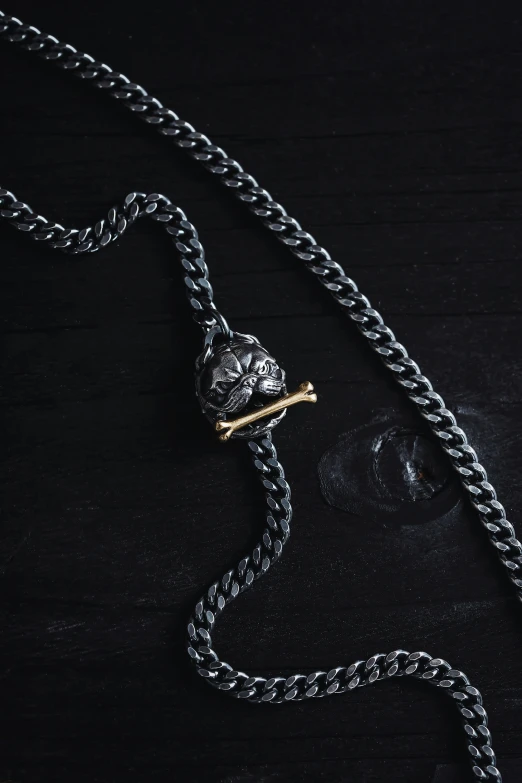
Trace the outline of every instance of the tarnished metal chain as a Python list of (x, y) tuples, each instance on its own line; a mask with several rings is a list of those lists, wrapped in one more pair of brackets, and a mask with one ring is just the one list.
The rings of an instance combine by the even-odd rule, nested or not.
[(196, 606), (188, 627), (188, 652), (198, 671), (211, 685), (238, 698), (252, 702), (277, 704), (344, 693), (363, 686), (394, 677), (411, 676), (436, 686), (455, 700), (463, 720), (474, 776), (479, 781), (501, 781), (492, 746), (487, 717), (479, 690), (471, 685), (466, 675), (441, 658), (435, 658), (425, 652), (409, 653), (401, 649), (385, 654), (375, 654), (368, 659), (305, 675), (297, 673), (287, 677), (277, 676), (268, 677), (252, 676), (232, 668), (228, 663), (221, 661), (213, 648), (212, 635), (215, 622), (227, 604), (247, 589), (277, 561), (289, 536), (292, 511), (290, 500), (290, 490), (271, 437), (250, 442), (254, 464), (265, 492), (267, 511), (267, 524), (260, 541), (249, 556), (244, 557), (238, 565), (209, 587)]
[(102, 219), (93, 226), (78, 230), (64, 227), (34, 212), (29, 205), (21, 201), (10, 191), (0, 188), (0, 216), (14, 227), (28, 235), (33, 240), (46, 244), (67, 254), (75, 255), (95, 252), (116, 240), (140, 217), (147, 216), (164, 226), (171, 237), (181, 258), (188, 300), (194, 312), (193, 318), (206, 332), (218, 330), (228, 339), (232, 335), (224, 317), (215, 306), (203, 247), (200, 242), (195, 226), (189, 222), (183, 210), (172, 204), (168, 198), (160, 194), (131, 193), (126, 196), (122, 205), (111, 208), (106, 219)]
[[(121, 102), (218, 177), (313, 274), (349, 316), (428, 423), (454, 467), (518, 596), (522, 600), (522, 547), (475, 452), (450, 411), (378, 313), (345, 272), (301, 225), (226, 153), (140, 87), (106, 65), (42, 32), (0, 12), (0, 37), (13, 41), (89, 81)], [(298, 674), (287, 677), (253, 677), (233, 669), (219, 659), (212, 646), (211, 634), (216, 618), (231, 600), (252, 585), (279, 557), (288, 537), (291, 513), (290, 491), (270, 437), (249, 443), (267, 497), (267, 526), (260, 544), (233, 569), (209, 588), (197, 605), (188, 629), (188, 651), (199, 672), (211, 685), (246, 701), (277, 703), (321, 697), (342, 692), (395, 676), (414, 676), (437, 686), (455, 699), (462, 714), (475, 780), (501, 781), (487, 726), (487, 718), (479, 691), (470, 685), (466, 676), (443, 660), (421, 652), (409, 653), (399, 650), (307, 676)], [(128, 205), (110, 211), (108, 220), (83, 231), (69, 231), (43, 220), (7, 191), (0, 191), (0, 214), (20, 229), (60, 250), (73, 253), (90, 252), (117, 238), (138, 215), (150, 213), (173, 228), (187, 274), (186, 282), (198, 322), (208, 331), (219, 327), (226, 334), (228, 327), (213, 305), (207, 270), (194, 227), (186, 221), (185, 215), (162, 196), (133, 195)]]

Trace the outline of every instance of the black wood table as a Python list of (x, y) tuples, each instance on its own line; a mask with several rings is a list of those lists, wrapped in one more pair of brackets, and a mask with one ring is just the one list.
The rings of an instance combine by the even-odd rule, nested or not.
[[(201, 348), (201, 333), (190, 320), (177, 257), (163, 233), (142, 221), (120, 242), (95, 255), (70, 258), (37, 246), (5, 226), (0, 230), (4, 448), (0, 570), (2, 590), (0, 777), (1, 783), (101, 783), (141, 781), (362, 781), (366, 783), (448, 783), (468, 779), (462, 732), (454, 705), (418, 682), (395, 681), (331, 699), (274, 707), (249, 707), (207, 687), (188, 665), (183, 645), (187, 617), (204, 587), (245, 552), (259, 532), (261, 502), (244, 446), (219, 444), (199, 411), (192, 386), (193, 361)], [(514, 524), (521, 502), (522, 72), (520, 16), (483, 3), (193, 3), (134, 7), (123, 3), (91, 3), (86, 7), (7, 1), (3, 9), (98, 57), (136, 80), (241, 161), (330, 251), (377, 306), (468, 431)], [(235, 329), (257, 335), (286, 368), (291, 388), (309, 378), (321, 394), (318, 406), (296, 406), (274, 435), (293, 490), (295, 509), (292, 539), (280, 564), (225, 614), (216, 631), (216, 646), (239, 669), (266, 675), (327, 668), (395, 648), (424, 649), (463, 669), (483, 692), (501, 769), (508, 783), (522, 781), (522, 612), (492, 556), (478, 522), (421, 422), (351, 325), (293, 257), (201, 169), (97, 92), (6, 43), (0, 50), (3, 79), (2, 184), (49, 218), (70, 226), (90, 225), (131, 190), (165, 193), (189, 214), (205, 245), (217, 302)]]

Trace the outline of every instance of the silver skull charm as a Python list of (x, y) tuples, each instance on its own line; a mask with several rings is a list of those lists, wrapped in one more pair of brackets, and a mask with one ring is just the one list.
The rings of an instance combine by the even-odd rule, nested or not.
[[(253, 412), (286, 393), (285, 374), (274, 359), (253, 336), (236, 333), (230, 341), (222, 342), (215, 347), (211, 345), (197, 360), (196, 386), (198, 398), (206, 416), (214, 424), (218, 421)], [(276, 426), (286, 413), (286, 408), (271, 416), (257, 421), (236, 432), (232, 437), (251, 438), (262, 436)]]

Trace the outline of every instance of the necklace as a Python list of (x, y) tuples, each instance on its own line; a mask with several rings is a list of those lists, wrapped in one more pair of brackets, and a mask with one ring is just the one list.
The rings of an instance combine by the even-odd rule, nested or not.
[[(501, 782), (480, 691), (471, 685), (466, 675), (445, 661), (422, 652), (394, 651), (308, 675), (262, 677), (245, 674), (220, 660), (213, 647), (212, 635), (216, 619), (231, 601), (246, 590), (278, 560), (289, 536), (291, 516), (290, 491), (272, 439), (272, 431), (293, 404), (317, 400), (312, 384), (303, 382), (296, 391), (288, 394), (284, 370), (254, 336), (234, 332), (215, 305), (204, 253), (196, 230), (182, 210), (160, 194), (131, 193), (95, 225), (81, 230), (67, 229), (40, 216), (8, 190), (0, 189), (0, 217), (32, 238), (70, 255), (93, 252), (118, 239), (139, 217), (148, 216), (165, 227), (181, 259), (188, 299), (194, 319), (204, 332), (203, 349), (196, 362), (196, 390), (201, 407), (222, 442), (234, 438), (246, 439), (266, 497), (266, 526), (260, 542), (253, 551), (208, 588), (197, 604), (188, 626), (188, 654), (197, 671), (211, 686), (251, 703), (282, 703), (339, 694), (391, 677), (412, 676), (443, 690), (455, 701), (462, 717), (474, 779)], [(451, 412), (379, 314), (343, 269), (235, 160), (139, 86), (106, 65), (42, 32), (0, 12), (0, 37), (16, 43), (88, 81), (123, 104), (217, 177), (311, 271), (353, 322), (416, 407), (438, 439), (459, 478), (518, 597), (522, 601), (522, 544), (518, 541), (484, 469)]]

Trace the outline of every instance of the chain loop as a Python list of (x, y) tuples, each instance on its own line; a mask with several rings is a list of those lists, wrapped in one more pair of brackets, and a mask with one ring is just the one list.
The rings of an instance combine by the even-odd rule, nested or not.
[[(247, 172), (222, 149), (129, 79), (71, 46), (0, 12), (0, 36), (42, 56), (104, 90), (215, 175), (306, 267), (348, 315), (437, 436), (470, 499), (519, 600), (522, 600), (522, 547), (475, 452), (450, 411), (378, 313), (339, 264)], [(227, 604), (247, 589), (278, 560), (289, 535), (291, 514), (290, 491), (270, 437), (249, 443), (266, 496), (267, 524), (260, 543), (220, 580), (211, 585), (196, 606), (188, 630), (188, 652), (200, 675), (216, 688), (246, 701), (279, 703), (333, 695), (395, 676), (413, 676), (440, 688), (454, 699), (463, 719), (474, 777), (481, 781), (501, 781), (480, 692), (470, 684), (465, 674), (445, 661), (422, 652), (408, 653), (402, 649), (309, 675), (263, 677), (250, 676), (221, 661), (213, 649), (211, 635), (216, 620)], [(129, 194), (122, 206), (113, 208), (106, 219), (84, 230), (67, 229), (36, 214), (7, 190), (0, 190), (0, 216), (32, 238), (71, 254), (93, 252), (119, 238), (136, 219), (145, 214), (164, 224), (182, 258), (189, 299), (196, 320), (210, 336), (220, 331), (226, 339), (231, 334), (225, 319), (216, 311), (202, 248), (195, 229), (182, 212), (161, 195)]]
[(111, 208), (107, 217), (98, 221), (95, 225), (82, 229), (68, 229), (37, 214), (26, 204), (17, 200), (16, 196), (8, 190), (0, 188), (0, 216), (17, 229), (29, 235), (31, 239), (42, 242), (69, 255), (75, 255), (95, 252), (122, 236), (140, 217), (147, 216), (164, 226), (181, 258), (184, 274), (184, 281), (189, 302), (194, 312), (193, 317), (206, 333), (216, 327), (229, 340), (233, 334), (224, 317), (217, 309), (213, 299), (213, 290), (209, 280), (209, 271), (205, 262), (204, 249), (200, 242), (195, 226), (189, 222), (183, 210), (171, 203), (167, 197), (156, 193), (148, 195), (134, 192), (127, 195), (122, 204)]

